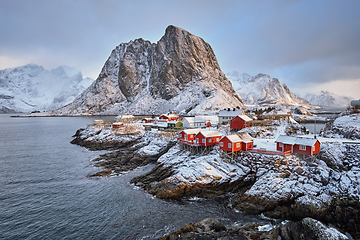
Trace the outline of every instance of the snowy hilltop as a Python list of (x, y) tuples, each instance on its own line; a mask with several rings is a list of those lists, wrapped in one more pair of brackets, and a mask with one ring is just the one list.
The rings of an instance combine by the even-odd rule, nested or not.
[(28, 64), (28, 65), (0, 70), (0, 113), (21, 112), (25, 112), (51, 110), (61, 107), (69, 103), (75, 99), (75, 97), (85, 90), (91, 83), (93, 79), (87, 78), (83, 78), (81, 72), (73, 68), (66, 66), (61, 66), (50, 71), (47, 70), (42, 67), (35, 64)]
[(95, 82), (70, 104), (56, 111), (47, 114), (52, 115), (86, 115), (101, 114), (105, 115), (120, 114), (159, 114), (170, 110), (183, 113), (196, 114), (217, 111), (226, 107), (236, 107), (241, 108), (245, 107), (229, 81), (221, 70), (211, 46), (201, 38), (193, 35), (185, 30), (174, 26), (168, 26), (163, 37), (156, 44), (141, 39), (119, 44), (112, 52)]
[(330, 92), (326, 91), (322, 91), (318, 93), (308, 93), (303, 97), (313, 105), (324, 107), (330, 107), (334, 108), (339, 107), (345, 107), (349, 106), (352, 99), (348, 97), (344, 96), (340, 96)]
[(268, 75), (264, 74), (259, 74), (255, 76), (251, 76), (247, 74), (240, 74), (235, 71), (226, 75), (232, 83), (233, 86), (238, 95), (241, 97), (245, 104), (276, 104), (303, 105), (311, 105), (308, 101), (292, 93), (286, 85), (281, 83), (277, 78), (272, 78)]

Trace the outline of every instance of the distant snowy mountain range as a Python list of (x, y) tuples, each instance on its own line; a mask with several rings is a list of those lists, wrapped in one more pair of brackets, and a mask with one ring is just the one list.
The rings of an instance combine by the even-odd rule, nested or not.
[(346, 107), (350, 105), (351, 100), (353, 100), (352, 98), (344, 96), (340, 96), (330, 92), (326, 91), (320, 91), (322, 92), (314, 93), (309, 93), (304, 96), (305, 99), (309, 101), (312, 105), (329, 108), (334, 107)]
[(237, 72), (231, 72), (226, 75), (229, 80), (231, 81), (234, 88), (237, 93), (244, 102), (246, 104), (252, 105), (271, 104), (285, 104), (298, 106), (299, 105), (310, 105), (310, 102), (294, 94), (290, 90), (286, 85), (281, 83), (277, 78), (272, 78), (268, 75), (264, 74), (259, 74), (255, 76), (251, 76), (247, 74), (240, 74)]
[(83, 78), (82, 73), (74, 68), (66, 66), (61, 66), (50, 71), (47, 70), (42, 67), (35, 64), (28, 64), (28, 65), (0, 70), (0, 113), (25, 112), (51, 110), (61, 107), (71, 102), (93, 82), (94, 80), (90, 78)]

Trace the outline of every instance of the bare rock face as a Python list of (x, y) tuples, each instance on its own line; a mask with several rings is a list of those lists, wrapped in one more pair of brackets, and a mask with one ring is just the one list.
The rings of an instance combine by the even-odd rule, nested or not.
[(168, 26), (163, 37), (156, 44), (140, 39), (121, 44), (114, 49), (105, 64), (96, 81), (71, 104), (51, 113), (55, 115), (117, 114), (123, 113), (142, 114), (157, 114), (171, 110), (184, 113), (197, 113), (214, 112), (227, 107), (244, 107), (243, 103), (234, 90), (230, 82), (221, 70), (211, 46), (199, 37), (195, 36), (183, 29), (173, 26)]

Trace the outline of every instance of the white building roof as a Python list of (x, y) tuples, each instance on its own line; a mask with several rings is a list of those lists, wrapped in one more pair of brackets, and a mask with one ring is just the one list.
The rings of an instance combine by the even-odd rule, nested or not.
[(252, 119), (246, 115), (238, 115), (238, 117), (239, 117), (245, 121), (245, 122), (252, 121)]
[(248, 143), (253, 141), (253, 138), (247, 133), (239, 133), (238, 135), (243, 142)]
[(315, 138), (298, 137), (294, 137), (290, 136), (280, 135), (276, 140), (275, 142), (280, 142), (286, 144), (293, 145), (297, 144), (298, 145), (312, 146), (319, 140)]
[(172, 117), (178, 117), (178, 115), (172, 114), (163, 114), (160, 116), (165, 116), (169, 118)]
[(243, 114), (243, 110), (235, 110), (235, 112), (232, 108), (230, 111), (226, 110), (220, 110), (218, 116), (219, 117), (237, 117), (235, 116), (241, 115)]
[(222, 134), (221, 133), (215, 130), (213, 131), (200, 131), (202, 135), (204, 135), (206, 137), (215, 137), (220, 136), (221, 138)]
[(232, 142), (234, 143), (235, 142), (241, 142), (242, 141), (238, 135), (234, 134), (232, 135), (228, 135), (223, 137), (222, 139), (226, 137)]
[(173, 124), (175, 124), (180, 121), (176, 120), (173, 120), (166, 123), (170, 124), (168, 123)]
[(184, 122), (185, 120), (189, 123), (193, 123), (194, 121), (194, 117), (184, 117), (183, 120)]
[(185, 134), (196, 134), (202, 130), (200, 129), (186, 129), (182, 130)]

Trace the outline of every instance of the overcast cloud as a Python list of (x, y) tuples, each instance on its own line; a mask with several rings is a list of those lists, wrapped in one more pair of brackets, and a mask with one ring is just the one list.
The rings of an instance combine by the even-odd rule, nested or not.
[(156, 42), (160, 39), (168, 25), (176, 25), (202, 38), (211, 45), (224, 72), (236, 71), (253, 75), (264, 73), (277, 78), (298, 93), (317, 90), (330, 90), (336, 93), (360, 98), (360, 16), (360, 1), (345, 0), (337, 1), (328, 0), (320, 1), (315, 0), (301, 1), (282, 0), (274, 1), (261, 0), (257, 1), (233, 1), (229, 0), (219, 1), (199, 0), (187, 1), (137, 0), (133, 1), (99, 0), (60, 0), (56, 1), (40, 0), (0, 0), (0, 69), (34, 63), (43, 66), (49, 70), (61, 65), (73, 66), (82, 72), (84, 76), (96, 78), (112, 50), (121, 43), (140, 38)]

